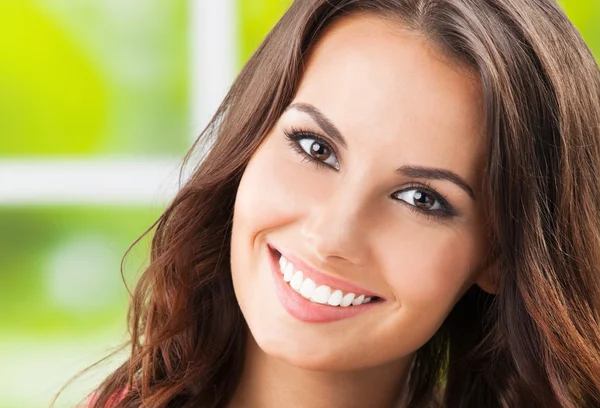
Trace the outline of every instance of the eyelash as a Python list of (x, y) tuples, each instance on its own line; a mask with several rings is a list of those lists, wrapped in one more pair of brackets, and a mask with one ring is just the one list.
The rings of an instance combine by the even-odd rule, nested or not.
[(430, 196), (439, 203), (442, 208), (437, 210), (423, 210), (400, 199), (396, 199), (397, 202), (408, 207), (409, 210), (426, 217), (439, 222), (443, 222), (444, 220), (449, 219), (457, 215), (455, 210), (449, 203), (447, 197), (436, 191), (425, 182), (414, 183), (392, 194), (392, 197), (400, 193), (411, 190), (417, 190)]
[[(396, 198), (394, 200), (407, 207), (411, 211), (417, 214), (436, 221), (441, 222), (456, 215), (455, 211), (448, 201), (447, 197), (437, 192), (425, 182), (420, 183), (414, 183), (400, 190), (393, 193), (392, 197), (403, 192), (416, 189), (430, 196), (435, 200), (439, 202), (442, 208), (437, 210), (423, 210), (403, 200)], [(307, 153), (299, 144), (299, 140), (307, 138), (312, 139), (330, 149), (333, 155), (337, 158), (336, 152), (326, 138), (312, 131), (290, 127), (292, 129), (283, 131), (288, 142), (291, 148), (305, 160), (314, 164), (319, 168), (323, 168), (337, 170), (328, 164), (316, 159)]]
[(314, 163), (319, 168), (327, 168), (337, 170), (333, 167), (323, 162), (316, 159), (305, 152), (299, 144), (300, 139), (310, 138), (319, 143), (325, 145), (337, 159), (337, 152), (332, 148), (330, 143), (322, 136), (312, 131), (304, 130), (291, 127), (291, 131), (284, 130), (284, 133), (289, 142), (289, 144), (305, 161)]

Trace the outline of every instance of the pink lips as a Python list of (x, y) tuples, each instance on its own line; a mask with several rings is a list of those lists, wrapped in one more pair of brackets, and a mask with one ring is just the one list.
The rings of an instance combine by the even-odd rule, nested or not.
[[(277, 257), (279, 251), (269, 246), (269, 259), (276, 288), (277, 295), (282, 305), (290, 315), (301, 321), (316, 323), (330, 322), (350, 318), (367, 311), (381, 303), (379, 302), (374, 302), (353, 306), (343, 307), (326, 305), (315, 303), (308, 300), (292, 289), (290, 285), (283, 280), (283, 275), (280, 271), (279, 266), (279, 260)], [(307, 272), (308, 276), (312, 278), (320, 284), (324, 284), (341, 290), (345, 293), (352, 292), (358, 294), (363, 294), (371, 296), (378, 296), (378, 295), (344, 281), (334, 278), (315, 270), (291, 255), (284, 253), (284, 257), (289, 260), (298, 268)]]

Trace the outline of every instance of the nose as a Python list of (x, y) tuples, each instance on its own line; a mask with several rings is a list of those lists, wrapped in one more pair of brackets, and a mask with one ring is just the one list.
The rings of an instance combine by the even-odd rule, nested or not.
[(320, 262), (344, 262), (356, 265), (366, 265), (369, 252), (369, 226), (368, 214), (364, 200), (358, 199), (356, 193), (348, 189), (338, 188), (327, 196), (320, 199), (309, 210), (302, 224), (301, 233), (306, 243), (313, 254)]

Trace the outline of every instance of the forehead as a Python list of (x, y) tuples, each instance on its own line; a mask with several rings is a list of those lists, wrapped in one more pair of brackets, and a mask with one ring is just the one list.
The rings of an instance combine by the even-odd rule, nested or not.
[(443, 55), (422, 34), (407, 30), (398, 22), (367, 15), (352, 15), (340, 19), (329, 26), (311, 51), (294, 101), (312, 103), (338, 126), (343, 135), (347, 137), (349, 146), (360, 140), (377, 141), (377, 145), (394, 154), (400, 164), (445, 166), (471, 179), (478, 173), (483, 144), (483, 107), (480, 83), (474, 70)]

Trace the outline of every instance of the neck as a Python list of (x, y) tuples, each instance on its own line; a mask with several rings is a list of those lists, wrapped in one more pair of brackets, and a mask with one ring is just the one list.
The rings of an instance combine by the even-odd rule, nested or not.
[(241, 378), (232, 400), (227, 408), (237, 408), (252, 407), (271, 408), (284, 406), (289, 408), (304, 407), (324, 408), (332, 406), (386, 408), (399, 407), (412, 357), (393, 362), (384, 366), (350, 371), (318, 371), (302, 369), (291, 365), (284, 361), (267, 355), (258, 346), (250, 334), (246, 348), (246, 358)]

